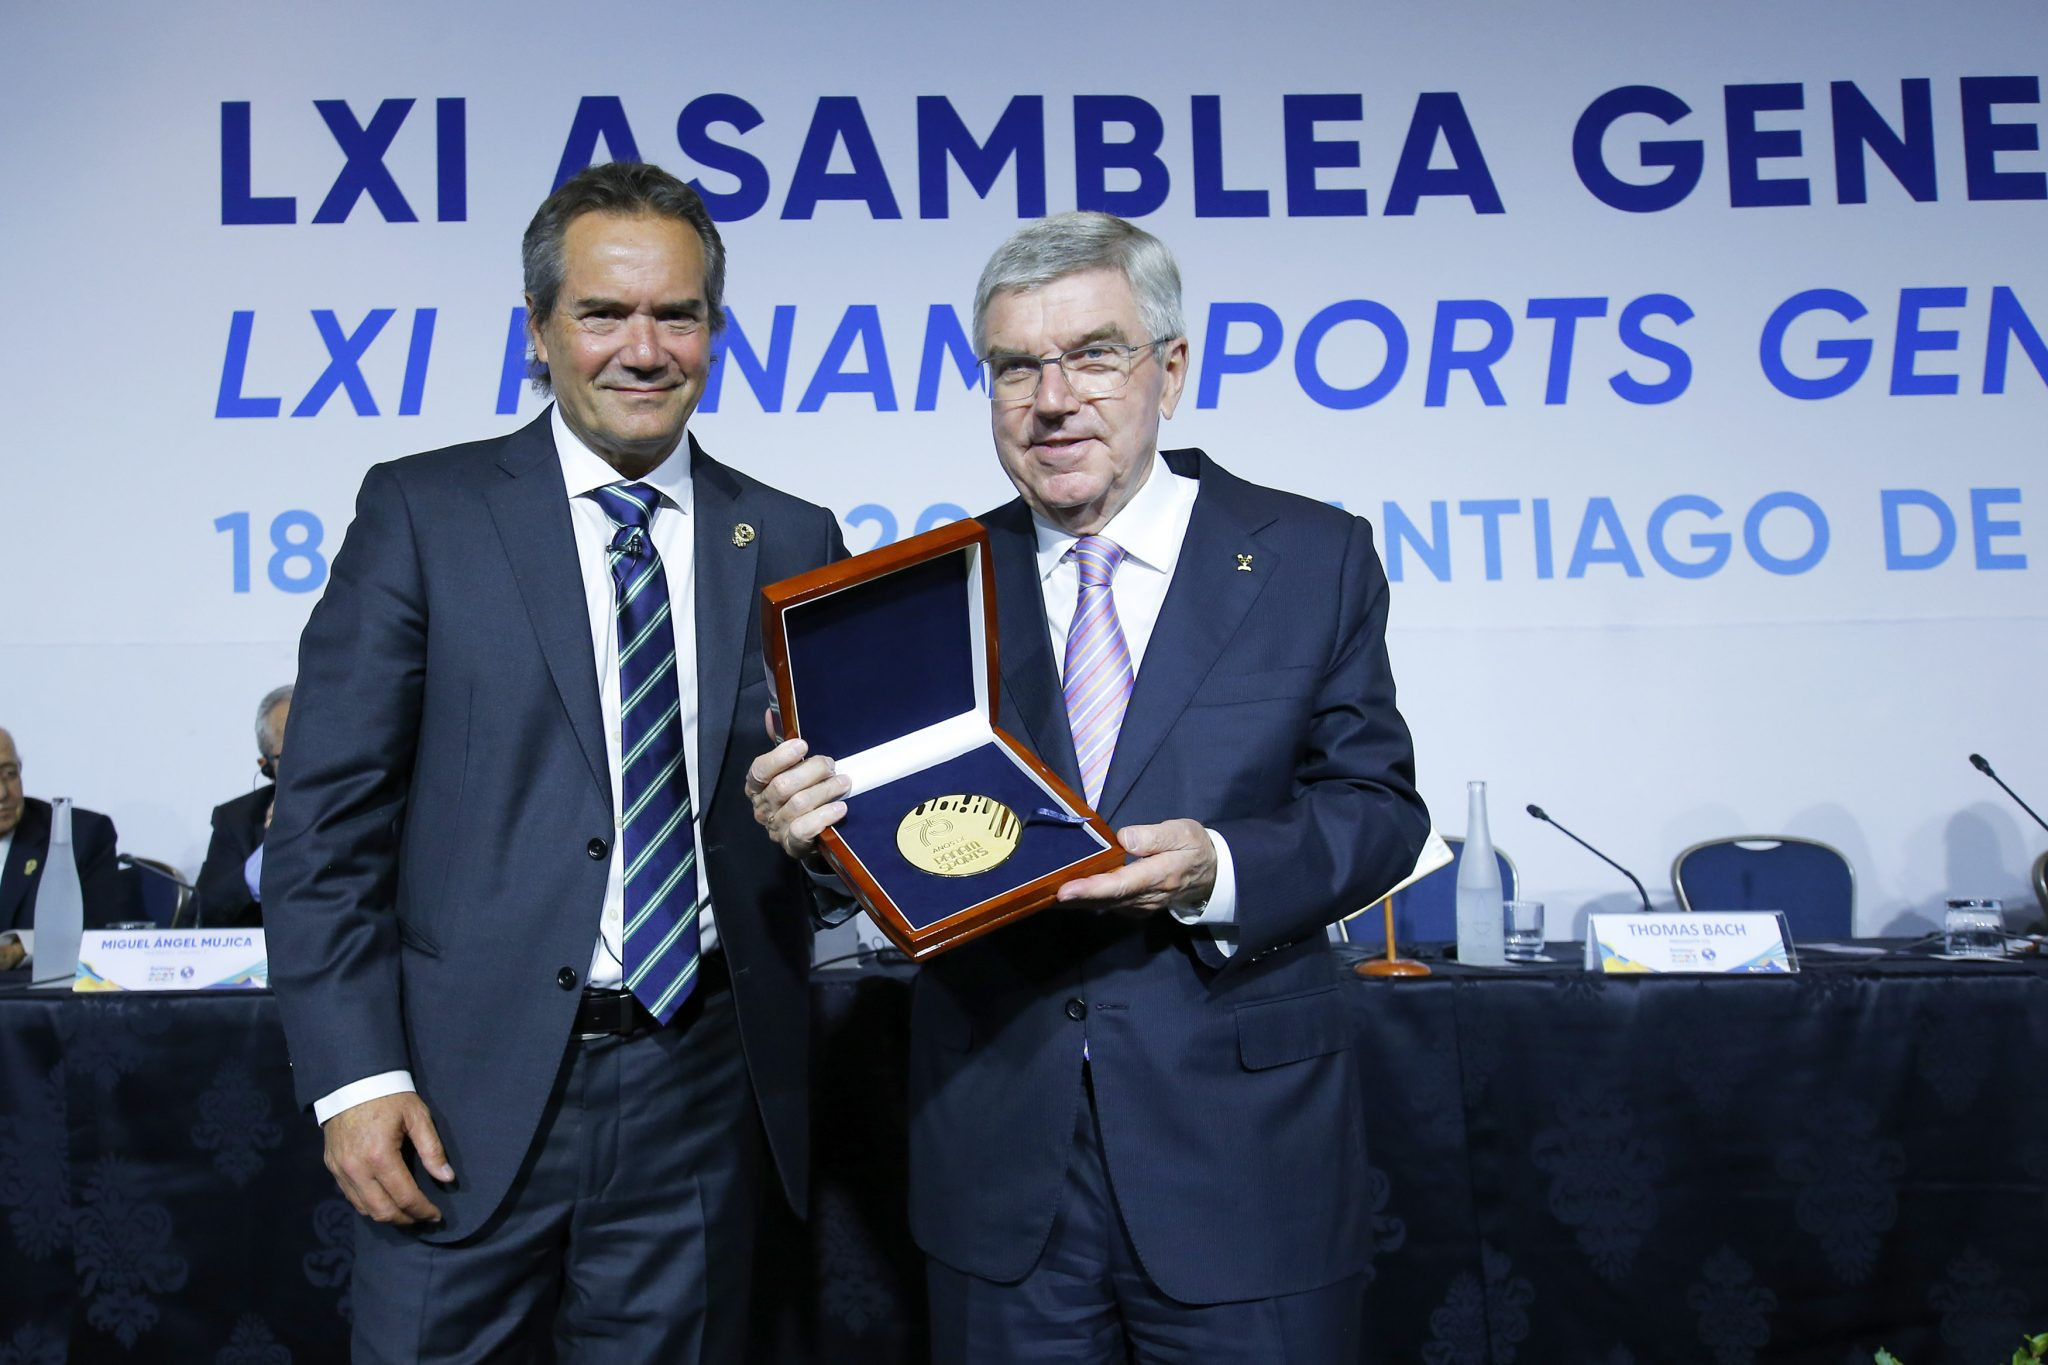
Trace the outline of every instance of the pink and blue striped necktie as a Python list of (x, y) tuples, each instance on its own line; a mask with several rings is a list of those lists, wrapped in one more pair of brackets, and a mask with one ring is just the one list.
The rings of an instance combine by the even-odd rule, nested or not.
[(647, 484), (626, 481), (593, 490), (617, 532), (607, 550), (615, 591), (621, 719), (621, 832), (624, 862), (623, 984), (665, 1025), (694, 990), (699, 967), (698, 892), (691, 799), (685, 757), (678, 667), (667, 578), (651, 538), (651, 520), (660, 495)]
[(1082, 536), (1068, 553), (1081, 573), (1076, 609), (1066, 640), (1063, 691), (1086, 799), (1091, 807), (1099, 802), (1133, 684), (1133, 669), (1128, 647), (1115, 608), (1111, 580), (1127, 552), (1104, 536)]

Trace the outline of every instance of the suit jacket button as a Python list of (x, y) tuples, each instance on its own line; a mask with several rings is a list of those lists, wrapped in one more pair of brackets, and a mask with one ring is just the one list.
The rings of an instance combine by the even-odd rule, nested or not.
[(573, 967), (563, 966), (557, 974), (557, 982), (561, 989), (567, 991), (576, 989), (580, 979), (577, 971)]
[(608, 856), (609, 846), (604, 839), (593, 837), (586, 846), (586, 851), (591, 860), (602, 860)]
[(1079, 998), (1071, 998), (1065, 1004), (1064, 1009), (1068, 1018), (1075, 1021), (1080, 1021), (1084, 1019), (1086, 1014), (1086, 1006), (1085, 1001)]

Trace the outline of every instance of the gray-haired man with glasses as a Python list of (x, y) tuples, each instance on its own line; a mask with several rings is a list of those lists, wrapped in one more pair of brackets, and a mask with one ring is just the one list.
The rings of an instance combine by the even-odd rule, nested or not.
[(275, 785), (295, 685), (288, 683), (270, 690), (260, 701), (255, 715), (256, 767), (268, 783), (214, 807), (211, 819), (212, 832), (198, 881), (198, 910), (202, 922), (209, 926), (248, 926), (261, 924), (260, 879), (263, 850), (272, 815)]
[[(1059, 905), (934, 959), (920, 971), (912, 1012), (912, 1225), (929, 1262), (934, 1354), (939, 1361), (1357, 1360), (1369, 1236), (1360, 1090), (1345, 997), (1323, 927), (1385, 891), (1410, 869), (1428, 828), (1384, 645), (1388, 590), (1366, 522), (1321, 503), (1235, 478), (1198, 450), (1157, 451), (1158, 425), (1173, 414), (1190, 370), (1177, 266), (1156, 238), (1111, 215), (1075, 212), (1026, 227), (999, 248), (982, 274), (974, 310), (998, 456), (1021, 497), (984, 516), (994, 555), (1002, 665), (1000, 719), (1110, 820), (1132, 860), (1120, 870), (1063, 885)], [(847, 782), (794, 739), (754, 762), (747, 781), (757, 820), (798, 857), (843, 813)]]

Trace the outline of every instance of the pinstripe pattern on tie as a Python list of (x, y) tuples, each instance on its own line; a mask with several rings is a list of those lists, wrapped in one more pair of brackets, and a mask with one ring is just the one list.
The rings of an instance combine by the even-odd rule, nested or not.
[(1126, 550), (1103, 536), (1083, 536), (1068, 553), (1081, 572), (1076, 611), (1067, 636), (1063, 674), (1063, 691), (1086, 798), (1091, 807), (1098, 803), (1133, 684), (1133, 669), (1127, 643), (1117, 616), (1111, 583)]
[(695, 987), (699, 963), (698, 881), (671, 604), (665, 573), (651, 538), (651, 519), (660, 496), (646, 484), (626, 482), (595, 489), (593, 495), (616, 529), (607, 553), (616, 606), (621, 734), (620, 832), (625, 895), (622, 957), (625, 986), (664, 1024), (672, 1018)]

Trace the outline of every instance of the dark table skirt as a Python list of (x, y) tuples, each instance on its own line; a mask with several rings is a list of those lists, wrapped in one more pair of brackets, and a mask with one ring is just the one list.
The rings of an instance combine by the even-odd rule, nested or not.
[[(2048, 974), (2037, 968), (1897, 959), (1832, 964), (1813, 958), (1796, 978), (1595, 979), (1566, 966), (1483, 973), (1448, 967), (1429, 979), (1353, 987), (1375, 1182), (1368, 1219), (1378, 1248), (1369, 1295), (1369, 1360), (1444, 1365), (1648, 1365), (1652, 1362), (1865, 1364), (1882, 1344), (1913, 1365), (2006, 1361), (2019, 1332), (2048, 1330)], [(0, 1007), (0, 1365), (98, 1361), (271, 1365), (346, 1359), (352, 1219), (321, 1165), (316, 1127), (293, 1106), (274, 1002), (264, 993), (114, 998), (4, 992)], [(838, 1362), (923, 1360), (922, 1271), (903, 1218), (907, 971), (821, 971), (816, 981), (816, 1215), (807, 1229), (783, 1214), (764, 1229), (756, 1359)]]

